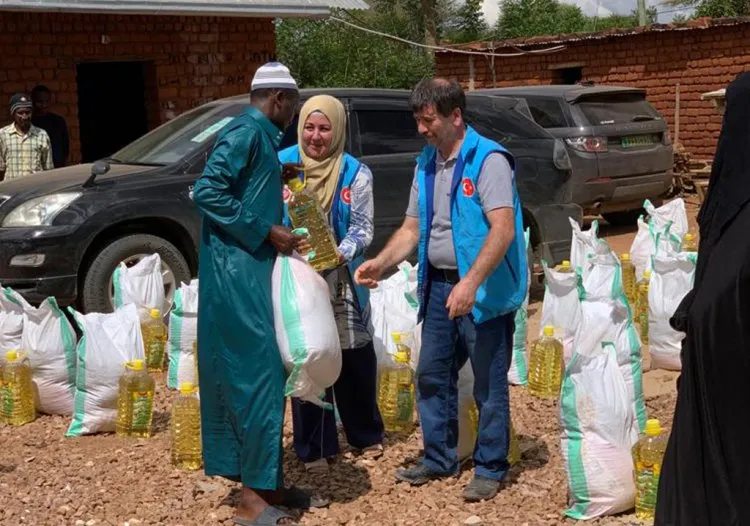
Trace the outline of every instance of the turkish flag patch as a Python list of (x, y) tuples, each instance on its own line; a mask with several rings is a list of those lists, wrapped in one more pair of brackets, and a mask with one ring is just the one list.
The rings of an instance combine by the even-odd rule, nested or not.
[(351, 189), (348, 187), (342, 189), (341, 194), (341, 199), (345, 204), (350, 205), (351, 203)]
[(282, 195), (284, 204), (288, 202), (292, 194), (292, 193), (288, 186), (285, 185), (283, 189), (283, 193)]
[(462, 189), (464, 196), (469, 197), (473, 197), (475, 191), (475, 187), (472, 181), (468, 178), (464, 178), (462, 181)]

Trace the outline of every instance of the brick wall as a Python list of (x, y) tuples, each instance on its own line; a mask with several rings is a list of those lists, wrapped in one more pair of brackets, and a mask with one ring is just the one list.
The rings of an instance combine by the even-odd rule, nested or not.
[[(585, 40), (565, 42), (566, 49), (557, 53), (506, 58), (495, 58), (495, 87), (522, 85), (551, 84), (555, 82), (555, 66), (582, 64), (583, 79), (600, 84), (617, 84), (646, 88), (650, 100), (666, 119), (674, 138), (675, 100), (676, 84), (680, 83), (680, 127), (679, 140), (695, 158), (709, 158), (713, 156), (721, 124), (721, 117), (710, 102), (699, 99), (702, 93), (723, 88), (741, 72), (750, 69), (750, 24), (739, 24), (700, 29), (645, 32), (626, 36), (613, 36), (597, 40)], [(468, 56), (451, 53), (437, 54), (437, 74), (459, 79), (466, 88), (469, 84), (470, 69)], [(493, 81), (490, 60), (477, 56), (474, 60), (474, 88), (493, 87)]]
[[(7, 107), (7, 102), (12, 93), (30, 91), (37, 83), (43, 83), (54, 92), (52, 110), (67, 119), (71, 136), (71, 161), (77, 162), (80, 158), (76, 64), (90, 61), (148, 61), (152, 69), (151, 84), (145, 87), (151, 95), (147, 98), (149, 122), (151, 128), (166, 120), (170, 114), (174, 115), (213, 99), (247, 92), (252, 75), (257, 67), (275, 56), (275, 40), (273, 22), (269, 19), (200, 17), (141, 16), (1, 12), (0, 17), (0, 108)], [(9, 119), (0, 117), (0, 124), (5, 124)]]

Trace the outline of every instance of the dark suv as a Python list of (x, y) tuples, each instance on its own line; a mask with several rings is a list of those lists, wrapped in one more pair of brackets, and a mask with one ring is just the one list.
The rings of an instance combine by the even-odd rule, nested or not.
[[(83, 311), (112, 311), (112, 273), (119, 263), (133, 264), (149, 253), (158, 252), (164, 263), (165, 284), (168, 302), (177, 285), (197, 274), (200, 219), (189, 196), (194, 182), (203, 169), (218, 131), (249, 105), (248, 95), (211, 102), (181, 115), (131, 143), (106, 160), (59, 169), (0, 184), (0, 283), (18, 290), (32, 303), (54, 295), (62, 305), (78, 301)], [(570, 203), (570, 161), (563, 144), (513, 108), (517, 100), (470, 94), (466, 119), (482, 133), (500, 142), (515, 154), (517, 161), (517, 183), (524, 206), (524, 219), (530, 228), (534, 255), (556, 263), (568, 256), (571, 236), (568, 217), (581, 221), (581, 208)], [(333, 89), (329, 90), (302, 90), (303, 99), (318, 93), (330, 93), (344, 102), (348, 113), (347, 150), (371, 167), (374, 177), (376, 235), (369, 253), (376, 254), (403, 220), (414, 170), (415, 158), (425, 141), (417, 134), (406, 91)], [(284, 137), (283, 146), (296, 142), (296, 122)]]
[(646, 90), (626, 87), (579, 85), (551, 85), (480, 90), (480, 92), (525, 99), (533, 119), (557, 138), (564, 140), (571, 158), (573, 169), (573, 200), (588, 212), (600, 214), (611, 224), (635, 224), (644, 200), (649, 199), (656, 203), (672, 184), (673, 152), (667, 125), (659, 113), (646, 99)]

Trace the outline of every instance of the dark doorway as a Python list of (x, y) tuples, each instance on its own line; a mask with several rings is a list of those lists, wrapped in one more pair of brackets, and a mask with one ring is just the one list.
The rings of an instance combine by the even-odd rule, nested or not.
[(91, 162), (111, 155), (127, 144), (148, 132), (147, 88), (151, 83), (147, 82), (150, 62), (94, 62), (77, 64), (77, 77), (79, 118), (82, 162)]
[(567, 67), (554, 70), (554, 84), (572, 85), (580, 82), (583, 77), (582, 67)]

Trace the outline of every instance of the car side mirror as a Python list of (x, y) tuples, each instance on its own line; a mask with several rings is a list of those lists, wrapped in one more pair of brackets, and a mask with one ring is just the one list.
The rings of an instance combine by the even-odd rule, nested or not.
[(89, 178), (81, 185), (85, 188), (92, 186), (97, 176), (106, 174), (110, 170), (111, 166), (109, 162), (102, 160), (94, 162), (91, 168), (91, 174)]

